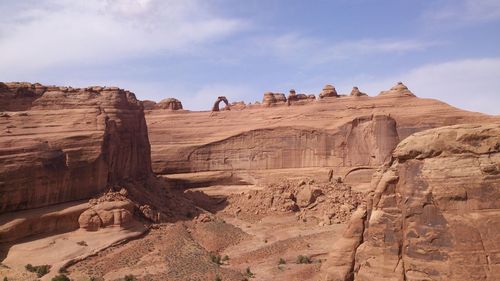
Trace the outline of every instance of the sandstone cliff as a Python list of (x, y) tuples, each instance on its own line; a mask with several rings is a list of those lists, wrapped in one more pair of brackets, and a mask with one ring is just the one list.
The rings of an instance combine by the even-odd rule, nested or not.
[(130, 181), (145, 179), (151, 175), (150, 145), (142, 106), (133, 93), (114, 87), (92, 87), (80, 89), (67, 87), (44, 86), (39, 84), (19, 83), (0, 83), (0, 128), (3, 132), (0, 136), (0, 213), (10, 211), (34, 208), (76, 200), (85, 199), (104, 191), (110, 186)]
[[(368, 166), (375, 170), (388, 157), (399, 141), (416, 132), (442, 126), (473, 122), (488, 122), (499, 118), (478, 113), (463, 111), (436, 100), (419, 98), (407, 94), (408, 89), (398, 83), (390, 93), (374, 97), (364, 96), (340, 96), (336, 98), (326, 98), (299, 106), (248, 107), (240, 111), (225, 111), (213, 116), (206, 112), (185, 112), (149, 111), (146, 116), (152, 148), (153, 171), (160, 174), (221, 170), (271, 169), (284, 168), (333, 167), (349, 169), (360, 166)], [(279, 103), (285, 104), (285, 99)]]
[(349, 228), (324, 267), (328, 269), (328, 280), (403, 280), (498, 280), (500, 276), (500, 247), (499, 243), (500, 211), (500, 124), (484, 125), (461, 125), (439, 128), (417, 133), (402, 141), (394, 151), (392, 160), (374, 176), (366, 210), (358, 209), (358, 215), (353, 217)]

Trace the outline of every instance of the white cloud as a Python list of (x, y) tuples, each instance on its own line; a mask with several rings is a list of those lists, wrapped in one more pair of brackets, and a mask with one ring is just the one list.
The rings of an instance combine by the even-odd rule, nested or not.
[(83, 1), (61, 0), (41, 0), (32, 5), (21, 5), (15, 1), (4, 2), (0, 7), (9, 11), (10, 15), (0, 21), (0, 75), (10, 77), (17, 73), (35, 72), (58, 65), (91, 64), (149, 55), (165, 55), (192, 52), (200, 45), (225, 37), (245, 28), (245, 22), (237, 19), (227, 18), (219, 16), (202, 0), (89, 0)]
[(500, 69), (500, 57), (493, 58), (467, 59), (434, 64), (430, 64), (419, 67), (402, 74), (377, 81), (364, 83), (360, 85), (361, 89), (373, 95), (392, 86), (398, 81), (403, 81), (410, 89), (414, 93), (420, 97), (432, 98), (444, 101), (454, 106), (464, 109), (492, 114), (500, 114), (500, 81), (499, 77)]
[(423, 15), (424, 20), (429, 21), (435, 26), (436, 23), (444, 24), (457, 25), (486, 22), (491, 21), (500, 20), (500, 1), (496, 0), (443, 0), (434, 6)]
[(313, 66), (330, 62), (335, 61), (359, 59), (374, 55), (385, 54), (401, 54), (422, 51), (435, 46), (443, 44), (443, 42), (433, 41), (423, 41), (415, 39), (368, 38), (346, 41), (332, 42), (324, 39), (312, 38), (296, 33), (289, 33), (278, 36), (270, 37), (257, 37), (252, 40), (252, 50), (254, 55), (261, 55), (267, 53), (285, 60), (290, 61), (298, 60), (309, 66)]

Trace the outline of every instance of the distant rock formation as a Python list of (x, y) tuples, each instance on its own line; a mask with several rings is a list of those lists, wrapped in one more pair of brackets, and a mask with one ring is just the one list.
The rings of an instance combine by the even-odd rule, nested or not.
[(302, 102), (301, 105), (304, 102), (308, 101), (315, 100), (315, 96), (313, 95), (312, 94), (312, 98), (310, 94), (309, 96), (305, 94), (296, 94), (295, 90), (291, 89), (289, 95), (288, 94), (287, 104), (289, 105), (298, 103)]
[(406, 85), (405, 85), (401, 82), (399, 82), (389, 90), (387, 91), (383, 91), (379, 93), (379, 96), (391, 96), (410, 97), (415, 97), (415, 95), (408, 89)]
[(145, 110), (150, 110), (154, 109), (156, 104), (158, 104), (154, 101), (148, 100), (143, 100), (142, 103)]
[(416, 133), (402, 141), (393, 152), (392, 160), (374, 175), (366, 209), (358, 209), (358, 215), (353, 217), (343, 239), (339, 241), (324, 267), (328, 272), (328, 280), (465, 280), (500, 280), (500, 264), (497, 257), (500, 252), (500, 201), (500, 124), (476, 125), (468, 124), (438, 128)]
[(111, 185), (144, 179), (152, 176), (149, 139), (142, 104), (138, 101), (133, 93), (116, 87), (97, 87), (80, 88), (48, 86), (26, 83), (0, 83), (0, 109), (9, 117), (0, 117), (0, 127), (2, 131), (0, 140), (0, 213), (40, 207), (89, 198), (105, 190)]
[(359, 88), (355, 86), (355, 88), (354, 86), (350, 94), (352, 96), (358, 97), (363, 96), (367, 96), (367, 94), (362, 92), (358, 89)]
[(162, 100), (153, 107), (156, 109), (164, 109), (175, 110), (179, 110), (183, 109), (182, 102), (175, 98), (168, 98)]
[(220, 102), (224, 102), (226, 106), (224, 109), (225, 110), (230, 110), (230, 106), (228, 101), (226, 97), (224, 96), (219, 96), (215, 102), (212, 108), (212, 112), (216, 112), (220, 111), (219, 106)]
[(247, 106), (244, 101), (236, 101), (238, 102), (233, 102), (230, 104), (230, 108), (236, 110), (242, 110), (246, 108)]
[(266, 92), (264, 95), (262, 103), (263, 106), (268, 106), (266, 107), (277, 105), (282, 105), (286, 103), (287, 101), (287, 99), (283, 93), (279, 93)]
[(338, 94), (334, 86), (328, 84), (326, 85), (325, 85), (322, 91), (319, 95), (319, 98), (322, 99), (326, 97), (338, 97)]

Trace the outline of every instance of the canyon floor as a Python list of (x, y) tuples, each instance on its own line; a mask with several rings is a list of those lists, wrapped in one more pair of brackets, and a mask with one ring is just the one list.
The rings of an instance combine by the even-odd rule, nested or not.
[[(61, 234), (42, 237), (33, 237), (9, 248), (0, 271), (0, 276), (8, 276), (10, 280), (37, 280), (36, 274), (27, 272), (23, 267), (29, 263), (34, 265), (49, 264), (55, 269), (69, 259), (75, 259), (75, 263), (64, 270), (72, 280), (121, 280), (129, 274), (141, 280), (219, 280), (243, 280), (247, 279), (258, 280), (319, 280), (320, 267), (345, 228), (346, 217), (334, 223), (323, 223), (318, 215), (300, 216), (300, 212), (277, 208), (261, 212), (253, 205), (264, 198), (269, 200), (274, 193), (267, 193), (258, 198), (251, 197), (260, 195), (271, 185), (283, 186), (282, 182), (275, 182), (263, 174), (272, 175), (271, 171), (256, 171), (250, 174), (266, 184), (224, 183), (229, 175), (221, 172), (205, 172), (164, 176), (170, 179), (182, 180), (195, 188), (177, 187), (203, 211), (199, 215), (186, 214), (185, 219), (176, 222), (151, 225), (146, 232), (139, 226), (132, 228), (109, 228), (96, 232), (79, 230)], [(312, 172), (312, 169), (288, 169), (274, 172), (283, 175), (290, 174), (285, 180), (294, 186), (315, 184), (311, 177), (290, 176), (294, 174)], [(321, 207), (317, 199), (329, 195), (325, 193), (315, 199), (316, 205), (310, 204), (308, 211), (312, 212)], [(41, 280), (48, 280), (55, 275), (56, 271), (44, 276)], [(320, 173), (326, 180), (328, 170)], [(207, 182), (216, 184), (202, 186)]]

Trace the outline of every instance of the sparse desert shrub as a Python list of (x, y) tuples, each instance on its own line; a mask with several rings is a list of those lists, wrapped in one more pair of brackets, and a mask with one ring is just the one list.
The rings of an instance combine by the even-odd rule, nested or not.
[(8, 281), (8, 279), (9, 278), (5, 277), (4, 276), (3, 281)]
[(84, 241), (80, 241), (76, 243), (79, 245), (82, 246), (88, 246), (88, 244)]
[(280, 258), (278, 264), (279, 265), (286, 264), (286, 261), (282, 258)]
[(131, 275), (127, 275), (124, 277), (124, 281), (135, 281), (136, 279), (133, 275), (129, 274)]
[(297, 258), (297, 264), (310, 264), (312, 262), (310, 258), (306, 256), (300, 255)]
[(31, 272), (35, 272), (39, 278), (49, 273), (50, 269), (50, 265), (48, 265), (32, 266), (31, 264), (27, 264), (25, 267), (26, 270)]
[(250, 267), (247, 267), (246, 270), (246, 276), (250, 277), (250, 278), (254, 277), (254, 273), (251, 272)]
[(212, 254), (210, 254), (210, 258), (212, 262), (217, 263), (215, 264), (220, 265), (222, 264), (222, 260), (220, 255)]
[(222, 279), (218, 274), (217, 276), (216, 274), (215, 281), (222, 281)]
[(227, 255), (225, 255), (222, 259), (222, 261), (228, 261), (229, 260), (229, 256)]
[(61, 275), (58, 275), (52, 278), (51, 281), (70, 281), (70, 278), (63, 274), (59, 274)]

